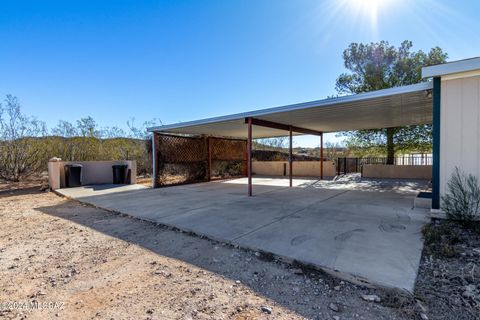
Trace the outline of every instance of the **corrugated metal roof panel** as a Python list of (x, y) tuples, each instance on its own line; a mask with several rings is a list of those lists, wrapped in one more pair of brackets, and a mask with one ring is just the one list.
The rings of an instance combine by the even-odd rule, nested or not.
[[(247, 127), (243, 120), (247, 117), (253, 117), (264, 120), (271, 121), (318, 131), (329, 132), (390, 127), (432, 123), (432, 99), (426, 92), (433, 87), (430, 81), (418, 84), (329, 99), (315, 101), (237, 114), (200, 120), (149, 128), (149, 131), (189, 134), (200, 134), (229, 137), (247, 138)], [(253, 133), (254, 138), (263, 138), (287, 135), (285, 131), (257, 126), (254, 126)]]

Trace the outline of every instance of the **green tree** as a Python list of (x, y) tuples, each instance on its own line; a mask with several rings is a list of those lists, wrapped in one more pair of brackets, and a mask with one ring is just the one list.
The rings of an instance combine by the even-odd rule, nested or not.
[[(439, 47), (432, 48), (428, 53), (421, 51), (412, 51), (412, 41), (403, 41), (397, 49), (386, 41), (381, 42), (365, 44), (353, 43), (343, 52), (344, 66), (351, 72), (341, 74), (336, 80), (336, 89), (339, 94), (353, 94), (418, 83), (422, 81), (421, 67), (444, 63), (449, 56)], [(421, 149), (430, 148), (432, 137), (432, 125), (415, 126), (392, 128), (385, 128), (370, 130), (361, 130), (344, 133), (347, 137), (347, 145), (352, 147), (365, 148), (383, 146), (386, 154), (388, 164), (393, 164), (396, 151), (403, 150)]]

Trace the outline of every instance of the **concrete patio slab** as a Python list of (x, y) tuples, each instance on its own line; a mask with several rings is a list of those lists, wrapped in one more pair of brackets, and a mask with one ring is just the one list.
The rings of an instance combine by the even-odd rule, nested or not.
[(426, 188), (426, 182), (420, 181), (318, 181), (310, 179), (294, 179), (294, 188), (288, 188), (288, 179), (254, 178), (254, 197), (246, 197), (246, 178), (156, 189), (137, 186), (92, 186), (57, 190), (61, 194), (99, 207), (124, 213), (129, 215), (244, 247), (271, 253), (289, 260), (296, 260), (337, 274), (350, 280), (413, 291), (423, 245), (420, 228), (427, 222), (428, 212), (423, 209), (413, 209), (413, 199), (418, 190)]

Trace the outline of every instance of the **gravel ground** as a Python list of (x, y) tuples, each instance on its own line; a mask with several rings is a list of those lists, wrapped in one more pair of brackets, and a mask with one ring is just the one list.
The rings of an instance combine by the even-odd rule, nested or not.
[(467, 228), (458, 223), (447, 221), (435, 221), (424, 228), (425, 244), (419, 274), (416, 285), (415, 295), (423, 304), (430, 319), (480, 319), (480, 223), (472, 224)]
[(317, 271), (296, 268), (254, 252), (243, 250), (88, 206), (31, 188), (27, 189), (0, 192), (0, 308), (0, 317), (8, 319), (24, 318), (33, 319), (59, 318), (66, 319), (293, 319), (409, 319), (402, 310), (363, 300), (361, 295), (374, 294), (385, 298), (386, 293), (349, 284)]

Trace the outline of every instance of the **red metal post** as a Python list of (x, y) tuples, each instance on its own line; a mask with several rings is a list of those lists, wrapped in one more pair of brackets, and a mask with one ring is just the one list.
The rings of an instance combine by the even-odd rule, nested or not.
[(248, 140), (247, 142), (245, 139), (243, 148), (242, 169), (242, 174), (244, 177), (248, 177)]
[(210, 181), (211, 181), (211, 177), (212, 159), (211, 141), (211, 137), (207, 137), (207, 150), (208, 154), (207, 175), (207, 180)]
[(158, 148), (157, 143), (158, 145), (158, 136), (156, 132), (153, 132), (152, 135), (152, 187), (157, 189), (158, 185), (158, 151), (157, 153)]
[(247, 142), (248, 148), (248, 196), (252, 196), (252, 118), (248, 118), (248, 138)]
[(293, 166), (292, 147), (292, 141), (293, 143), (292, 134), (292, 127), (290, 127), (289, 130), (289, 186), (292, 187)]
[(324, 158), (323, 151), (323, 131), (320, 136), (320, 178), (322, 181), (324, 177), (323, 168), (323, 156)]

